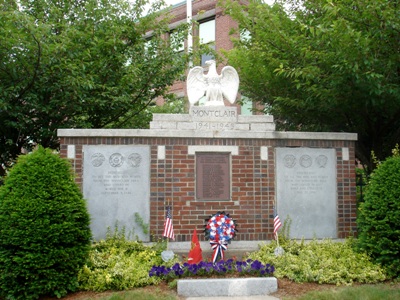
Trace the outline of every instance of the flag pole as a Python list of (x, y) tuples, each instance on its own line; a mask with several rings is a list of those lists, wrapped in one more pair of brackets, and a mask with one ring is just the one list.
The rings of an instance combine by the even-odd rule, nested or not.
[[(167, 237), (167, 242), (166, 249), (168, 252), (169, 241), (169, 237)], [(170, 206), (169, 200), (167, 197), (167, 204), (166, 208), (168, 211), (169, 204)]]
[(162, 251), (161, 255), (162, 259), (166, 262), (170, 260), (174, 257), (174, 253), (173, 252), (169, 250), (169, 238), (175, 239), (174, 238), (174, 234), (173, 230), (172, 219), (170, 203), (170, 199), (167, 198), (167, 201), (164, 200), (164, 206), (166, 209), (165, 214), (166, 214), (165, 218), (164, 229), (163, 237), (164, 235), (167, 239), (166, 244), (166, 250)]
[(277, 247), (279, 247), (279, 241), (278, 232), (276, 232), (276, 235)]
[(279, 216), (276, 209), (276, 205), (275, 203), (274, 212), (274, 235), (277, 243), (277, 247), (275, 248), (274, 252), (276, 256), (279, 256), (284, 254), (284, 252), (283, 248), (279, 246), (279, 238), (278, 231), (282, 224), (280, 220)]
[[(192, 30), (192, 0), (186, 0), (186, 7), (187, 23), (189, 26), (188, 34), (187, 39), (187, 50), (189, 54), (192, 50), (193, 45)], [(189, 67), (192, 67), (192, 61), (189, 62)]]

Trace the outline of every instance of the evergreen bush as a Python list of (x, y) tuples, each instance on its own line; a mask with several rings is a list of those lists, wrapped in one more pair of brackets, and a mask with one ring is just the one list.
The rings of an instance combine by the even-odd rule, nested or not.
[(400, 276), (400, 156), (394, 151), (394, 155), (378, 165), (377, 169), (373, 173), (369, 184), (364, 195), (364, 201), (360, 206), (357, 221), (359, 233), (358, 234), (358, 247), (362, 250), (366, 251), (374, 260), (384, 266), (391, 276)]
[(4, 185), (0, 187), (0, 295), (8, 299), (38, 299), (40, 295), (47, 295), (60, 297), (77, 288), (78, 284), (78, 272), (87, 259), (91, 241), (91, 235), (89, 227), (90, 220), (86, 205), (79, 188), (74, 181), (69, 162), (50, 150), (40, 147), (30, 154), (20, 156), (15, 165), (6, 177)]

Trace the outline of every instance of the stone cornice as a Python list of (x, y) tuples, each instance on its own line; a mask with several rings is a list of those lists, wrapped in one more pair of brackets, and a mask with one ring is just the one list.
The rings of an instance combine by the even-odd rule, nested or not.
[(344, 140), (353, 141), (357, 140), (357, 134), (355, 133), (314, 132), (294, 132), (288, 131), (284, 132), (278, 131), (266, 131), (262, 132), (246, 131), (209, 131), (187, 130), (168, 130), (146, 129), (58, 129), (58, 137), (165, 137), (188, 138), (224, 138), (233, 139), (237, 138), (256, 139), (277, 139), (324, 140)]

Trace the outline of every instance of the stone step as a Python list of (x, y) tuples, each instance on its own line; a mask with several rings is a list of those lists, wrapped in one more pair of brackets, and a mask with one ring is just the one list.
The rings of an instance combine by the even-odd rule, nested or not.
[(177, 292), (179, 296), (188, 297), (207, 297), (230, 296), (245, 296), (268, 295), (277, 291), (277, 279), (274, 277), (255, 277), (253, 278), (224, 278), (202, 279), (182, 279), (177, 281)]

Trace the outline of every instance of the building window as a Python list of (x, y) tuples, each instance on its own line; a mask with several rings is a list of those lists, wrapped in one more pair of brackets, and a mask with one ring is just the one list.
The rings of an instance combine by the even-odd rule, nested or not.
[(244, 30), (240, 30), (240, 41), (241, 41), (245, 43), (247, 43), (251, 41), (251, 35), (250, 31), (246, 30), (248, 29), (242, 29)]
[(146, 56), (147, 59), (151, 59), (156, 57), (158, 53), (157, 52), (157, 48), (158, 48), (154, 40), (150, 38), (147, 38), (144, 44), (144, 48)]
[[(211, 51), (215, 50), (215, 19), (211, 19), (200, 23), (199, 26), (199, 40), (201, 45), (207, 45)], [(214, 56), (210, 53), (206, 53), (208, 54), (203, 54), (201, 57), (201, 65), (204, 66), (206, 61), (213, 59), (214, 59)]]
[(241, 106), (241, 115), (252, 115), (253, 113), (253, 103), (250, 98), (249, 98), (245, 96), (241, 96), (241, 101), (239, 102)]
[(169, 35), (170, 43), (171, 47), (173, 47), (175, 51), (179, 53), (184, 51), (184, 42), (182, 36), (179, 36), (183, 34), (178, 31), (171, 31)]

